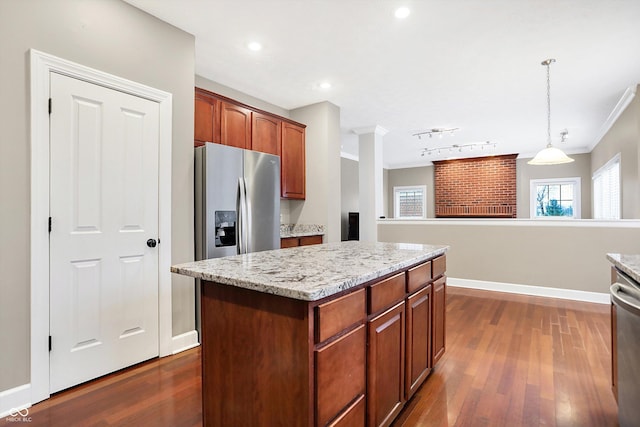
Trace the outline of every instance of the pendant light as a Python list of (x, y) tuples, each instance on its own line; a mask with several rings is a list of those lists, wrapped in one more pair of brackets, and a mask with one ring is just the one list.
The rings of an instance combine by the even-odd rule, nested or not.
[(527, 163), (533, 165), (553, 165), (573, 162), (574, 160), (566, 155), (563, 151), (552, 146), (551, 139), (551, 114), (550, 110), (551, 106), (550, 95), (550, 64), (556, 61), (555, 59), (546, 59), (540, 64), (547, 67), (547, 147), (537, 153), (535, 157)]

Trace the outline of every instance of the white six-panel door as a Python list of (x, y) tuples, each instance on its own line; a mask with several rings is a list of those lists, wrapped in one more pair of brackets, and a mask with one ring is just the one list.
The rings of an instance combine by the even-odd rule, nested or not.
[(50, 333), (53, 341), (50, 355), (50, 389), (52, 393), (158, 355), (158, 247), (149, 247), (147, 241), (158, 237), (158, 147), (159, 107), (158, 103), (51, 72), (52, 112), (50, 118), (50, 213), (52, 220), (50, 239)]

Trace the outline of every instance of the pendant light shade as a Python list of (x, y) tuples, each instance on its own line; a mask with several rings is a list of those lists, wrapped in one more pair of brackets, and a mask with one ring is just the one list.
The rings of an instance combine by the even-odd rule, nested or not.
[(561, 150), (552, 146), (550, 143), (546, 148), (537, 153), (535, 157), (527, 163), (533, 165), (552, 165), (570, 163), (574, 161), (574, 159), (569, 157)]
[(547, 144), (546, 148), (537, 153), (535, 157), (527, 163), (531, 165), (552, 165), (569, 163), (574, 161), (574, 159), (570, 158), (560, 149), (553, 147), (551, 140), (551, 113), (550, 90), (550, 64), (556, 61), (554, 59), (546, 59), (541, 64), (547, 67)]

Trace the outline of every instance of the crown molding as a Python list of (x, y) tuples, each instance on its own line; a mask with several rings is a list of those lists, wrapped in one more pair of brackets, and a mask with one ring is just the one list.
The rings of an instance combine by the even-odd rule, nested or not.
[(340, 157), (355, 161), (359, 161), (359, 157), (356, 155), (351, 154), (344, 151), (341, 151), (340, 153)]
[(388, 133), (388, 130), (378, 125), (374, 125), (376, 126), (371, 126), (359, 128), (352, 129), (352, 132), (358, 135), (374, 133), (378, 135), (383, 136)]
[(589, 152), (591, 152), (607, 133), (634, 98), (636, 94), (636, 87), (628, 87), (604, 123), (601, 127), (596, 137), (592, 143), (589, 147)]

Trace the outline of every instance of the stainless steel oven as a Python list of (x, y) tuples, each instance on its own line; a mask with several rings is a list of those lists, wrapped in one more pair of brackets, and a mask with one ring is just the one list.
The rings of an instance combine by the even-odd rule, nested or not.
[(616, 330), (611, 332), (616, 334), (617, 342), (617, 380), (618, 402), (618, 417), (620, 427), (637, 426), (640, 421), (640, 362), (637, 357), (640, 353), (640, 285), (622, 272), (616, 270), (617, 274), (615, 282), (610, 288), (611, 298), (616, 310)]

